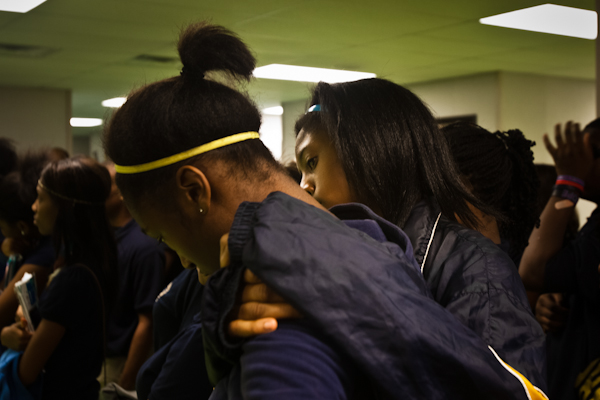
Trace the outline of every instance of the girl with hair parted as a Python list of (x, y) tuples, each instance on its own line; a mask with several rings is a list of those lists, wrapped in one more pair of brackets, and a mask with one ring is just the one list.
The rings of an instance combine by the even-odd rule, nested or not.
[[(256, 62), (244, 44), (225, 28), (199, 23), (186, 28), (178, 45), (183, 67), (181, 75), (145, 86), (129, 96), (127, 101), (114, 115), (105, 134), (105, 150), (116, 165), (116, 181), (134, 217), (146, 233), (176, 250), (187, 268), (197, 268), (200, 281), (205, 284), (202, 314), (202, 331), (208, 376), (216, 387), (210, 398), (280, 399), (339, 398), (396, 398), (400, 392), (408, 397), (467, 396), (493, 394), (500, 398), (526, 396), (517, 380), (505, 370), (482, 341), (430, 298), (412, 255), (412, 248), (405, 235), (396, 227), (380, 219), (358, 222), (349, 229), (295, 183), (258, 139), (260, 113), (243, 94), (208, 78), (213, 72), (226, 72), (241, 80), (249, 80)], [(275, 332), (246, 341), (232, 340), (226, 333), (226, 318), (236, 301), (246, 266), (276, 287), (278, 292), (307, 317), (303, 320), (283, 321)], [(187, 352), (163, 372), (200, 370), (204, 366), (197, 352)], [(193, 381), (186, 387), (171, 388), (167, 395), (194, 395)], [(373, 341), (379, 341), (387, 350), (375, 358), (369, 348)], [(334, 308), (322, 307), (323, 297), (338, 302)], [(426, 329), (434, 321), (447, 329)], [(156, 395), (153, 387), (143, 389), (151, 397)], [(444, 347), (449, 341), (462, 350)], [(359, 321), (362, 334), (354, 335)], [(441, 373), (448, 368), (453, 374)]]
[[(416, 259), (434, 299), (497, 351), (504, 360), (542, 389), (546, 386), (544, 373), (545, 363), (544, 336), (529, 307), (524, 289), (514, 264), (500, 248), (479, 233), (466, 227), (478, 228), (478, 218), (469, 208), (469, 204), (490, 216), (501, 218), (500, 211), (485, 203), (470, 193), (454, 163), (450, 147), (440, 133), (433, 117), (421, 100), (407, 89), (386, 80), (375, 78), (338, 84), (319, 83), (314, 90), (309, 111), (296, 122), (296, 159), (303, 176), (301, 186), (316, 199), (328, 208), (339, 204), (357, 202), (365, 204), (378, 214), (402, 228), (410, 238)], [(263, 318), (289, 315), (277, 308), (267, 313), (255, 313), (231, 322), (230, 328), (235, 334), (242, 335), (261, 329), (243, 320), (269, 321)], [(342, 206), (329, 210), (344, 220), (348, 217)], [(269, 302), (257, 295), (245, 297), (244, 302)], [(249, 287), (258, 286), (255, 281)], [(255, 288), (253, 293), (262, 293)]]
[(50, 277), (48, 285), (40, 297), (38, 307), (41, 320), (34, 332), (27, 332), (22, 321), (2, 330), (2, 343), (12, 343), (11, 348), (15, 350), (24, 350), (18, 361), (18, 375), (23, 385), (28, 386), (38, 381), (43, 370), (42, 399), (57, 398), (98, 399), (99, 383), (96, 379), (100, 372), (104, 356), (104, 328), (106, 315), (113, 306), (117, 286), (116, 263), (116, 247), (106, 217), (104, 203), (110, 192), (111, 181), (108, 170), (93, 160), (86, 158), (72, 158), (51, 163), (45, 168), (37, 185), (37, 198), (32, 208), (34, 212), (34, 222), (42, 235), (51, 235), (58, 255), (54, 273)]

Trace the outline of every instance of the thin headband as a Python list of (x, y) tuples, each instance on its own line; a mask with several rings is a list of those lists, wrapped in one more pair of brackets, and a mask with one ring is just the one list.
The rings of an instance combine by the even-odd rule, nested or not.
[(67, 196), (63, 195), (60, 194), (48, 188), (42, 183), (41, 179), (39, 180), (38, 181), (38, 185), (47, 192), (48, 192), (53, 195), (62, 199), (75, 203), (94, 206), (102, 206), (106, 203), (102, 202), (93, 202), (82, 200), (71, 198)]
[(115, 172), (122, 174), (132, 174), (144, 172), (156, 169), (177, 163), (178, 162), (212, 150), (236, 143), (251, 139), (259, 139), (259, 133), (254, 131), (236, 134), (216, 140), (171, 156), (154, 161), (138, 165), (128, 166), (115, 165)]

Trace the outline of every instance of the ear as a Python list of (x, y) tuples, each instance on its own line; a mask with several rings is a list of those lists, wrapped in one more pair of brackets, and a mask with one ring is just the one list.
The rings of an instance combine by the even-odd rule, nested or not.
[(176, 172), (176, 183), (177, 187), (182, 193), (185, 199), (189, 204), (194, 206), (198, 210), (202, 209), (202, 214), (205, 214), (209, 212), (211, 201), (211, 186), (205, 174), (199, 169), (192, 165), (184, 165)]
[(16, 224), (16, 226), (19, 232), (24, 236), (25, 236), (29, 233), (30, 229), (30, 225), (23, 221), (17, 221)]

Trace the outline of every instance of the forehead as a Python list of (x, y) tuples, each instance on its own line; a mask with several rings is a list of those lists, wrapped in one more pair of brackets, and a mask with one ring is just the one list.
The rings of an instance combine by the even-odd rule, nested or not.
[(301, 154), (308, 146), (315, 147), (319, 147), (330, 146), (331, 142), (326, 132), (321, 130), (317, 130), (309, 131), (302, 129), (298, 134), (296, 139), (296, 143), (295, 150), (297, 155)]

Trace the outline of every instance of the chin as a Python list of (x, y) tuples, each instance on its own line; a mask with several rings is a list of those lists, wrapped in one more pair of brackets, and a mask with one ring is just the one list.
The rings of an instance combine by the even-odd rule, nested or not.
[(198, 278), (201, 285), (202, 283), (203, 287), (207, 282), (211, 275), (202, 273), (199, 268), (195, 268), (197, 269)]

